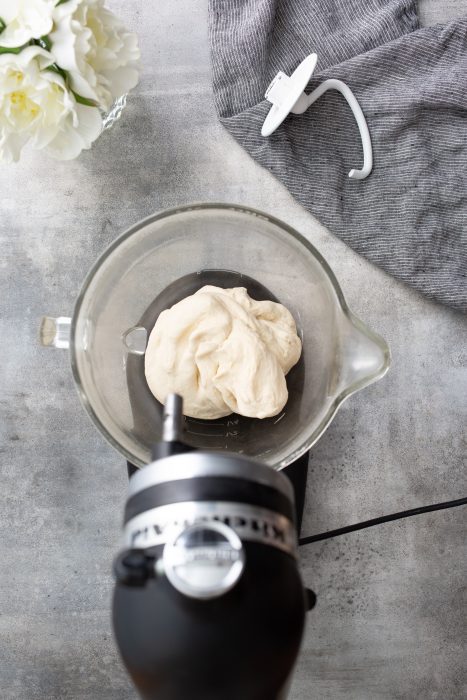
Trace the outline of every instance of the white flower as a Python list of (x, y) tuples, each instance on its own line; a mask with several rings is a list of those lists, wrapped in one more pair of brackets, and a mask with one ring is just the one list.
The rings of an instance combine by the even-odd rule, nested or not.
[(0, 0), (0, 27), (4, 27), (0, 34), (0, 46), (9, 48), (22, 46), (32, 39), (37, 39), (49, 33), (52, 29), (53, 24), (52, 13), (56, 0)]
[(101, 110), (109, 109), (113, 101), (134, 87), (138, 80), (137, 64), (140, 56), (136, 36), (128, 31), (117, 17), (104, 7), (103, 0), (0, 0), (0, 159), (11, 161), (18, 160), (22, 147), (27, 143), (38, 149), (44, 149), (56, 158), (71, 159), (90, 146), (102, 131)]
[(72, 89), (81, 96), (96, 102), (104, 109), (109, 109), (114, 99), (129, 91), (138, 83), (137, 63), (140, 56), (136, 35), (127, 31), (121, 21), (111, 12), (104, 7), (104, 0), (69, 0), (53, 10), (54, 30), (50, 35), (53, 53), (59, 66), (68, 72)]
[(77, 103), (72, 93), (66, 88), (63, 77), (49, 67), (54, 63), (54, 57), (48, 52), (37, 46), (29, 46), (17, 54), (0, 54), (0, 159), (11, 162), (19, 159), (21, 149), (28, 141), (36, 149), (44, 148), (54, 157), (64, 160), (74, 158), (84, 149), (89, 148), (102, 131), (102, 120), (98, 108), (86, 106)]

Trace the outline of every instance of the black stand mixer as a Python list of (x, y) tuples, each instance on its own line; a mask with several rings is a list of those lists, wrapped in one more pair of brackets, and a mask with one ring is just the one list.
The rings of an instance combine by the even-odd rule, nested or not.
[[(44, 317), (40, 334), (42, 345), (69, 349), (73, 375), (80, 399), (97, 428), (128, 462), (132, 475), (125, 519), (125, 550), (116, 563), (117, 579), (114, 608), (115, 633), (126, 665), (143, 698), (165, 700), (274, 700), (283, 697), (300, 644), (306, 609), (313, 605), (314, 595), (303, 588), (297, 567), (296, 548), (303, 507), (309, 449), (324, 432), (343, 401), (386, 374), (390, 361), (388, 345), (349, 310), (334, 274), (319, 252), (298, 232), (268, 214), (234, 204), (192, 204), (154, 215), (130, 228), (105, 251), (87, 275), (74, 307), (73, 317)], [(184, 420), (187, 447), (181, 435), (181, 406), (173, 398), (164, 416), (145, 379), (144, 360), (147, 339), (160, 313), (206, 284), (224, 287), (246, 287), (252, 299), (279, 301), (293, 314), (304, 347), (300, 360), (287, 375), (288, 403), (280, 416), (256, 421), (235, 415), (214, 421)], [(152, 445), (162, 437), (162, 441), (151, 454)]]
[[(167, 399), (163, 424), (163, 441), (153, 448), (153, 462), (131, 476), (124, 521), (124, 549), (115, 562), (116, 583), (113, 607), (113, 619), (116, 638), (124, 662), (141, 696), (148, 700), (278, 700), (286, 697), (291, 673), (298, 654), (304, 626), (305, 614), (315, 603), (315, 594), (303, 587), (297, 564), (297, 517), (293, 486), (285, 475), (239, 455), (199, 451), (184, 444), (182, 433), (182, 400), (174, 394)], [(306, 461), (292, 465), (303, 508), (304, 484), (297, 483), (306, 478)]]
[[(266, 213), (236, 205), (211, 203), (189, 205), (154, 215), (130, 228), (104, 252), (87, 276), (76, 301), (73, 317), (44, 317), (39, 335), (43, 346), (69, 348), (73, 375), (80, 399), (97, 428), (129, 463), (130, 493), (125, 513), (125, 548), (115, 564), (114, 626), (122, 657), (142, 697), (149, 700), (277, 700), (284, 697), (300, 644), (306, 610), (314, 605), (315, 595), (303, 588), (297, 566), (296, 552), (305, 492), (308, 451), (326, 429), (343, 401), (385, 375), (391, 362), (388, 345), (349, 310), (333, 272), (317, 250), (295, 230)], [(145, 380), (144, 359), (147, 338), (160, 312), (206, 284), (227, 287), (245, 286), (254, 299), (280, 301), (293, 314), (304, 347), (300, 361), (287, 376), (289, 398), (286, 409), (279, 417), (255, 421), (233, 415), (219, 421), (184, 420), (188, 448), (181, 434), (182, 405), (172, 397), (163, 415)], [(466, 497), (391, 514), (300, 539), (303, 545), (405, 517), (467, 504)], [(163, 436), (151, 455), (150, 447)]]

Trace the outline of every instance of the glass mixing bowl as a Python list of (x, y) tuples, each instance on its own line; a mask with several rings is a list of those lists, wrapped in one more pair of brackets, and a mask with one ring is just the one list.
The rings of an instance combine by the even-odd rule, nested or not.
[(73, 374), (81, 400), (97, 427), (114, 447), (137, 467), (150, 462), (152, 444), (161, 438), (162, 407), (149, 391), (144, 376), (144, 354), (147, 337), (159, 313), (205, 284), (216, 284), (223, 287), (245, 286), (253, 298), (277, 300), (286, 306), (294, 316), (303, 345), (302, 357), (287, 377), (289, 400), (284, 410), (274, 418), (259, 420), (233, 415), (214, 421), (186, 419), (186, 440), (197, 448), (236, 452), (260, 460), (277, 469), (283, 468), (307, 451), (320, 437), (345, 399), (383, 376), (389, 368), (390, 356), (388, 345), (350, 312), (332, 270), (316, 249), (295, 230), (273, 217), (249, 208), (223, 204), (198, 204), (165, 211), (150, 217), (130, 228), (106, 250), (88, 274), (78, 297), (72, 319), (44, 317), (41, 327), (41, 340), (44, 345), (70, 348)]

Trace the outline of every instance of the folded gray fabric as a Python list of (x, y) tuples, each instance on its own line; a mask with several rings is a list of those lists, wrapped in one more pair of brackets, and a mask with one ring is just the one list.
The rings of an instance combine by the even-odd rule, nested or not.
[[(309, 211), (359, 253), (430, 297), (467, 312), (467, 17), (444, 26), (419, 29), (415, 0), (210, 0), (210, 30), (215, 100), (220, 119), (226, 128), (259, 163), (274, 173)], [(318, 67), (306, 91), (314, 89), (322, 80), (333, 77), (347, 82), (359, 101), (367, 120), (373, 144), (374, 170), (364, 181), (348, 180), (349, 168), (362, 166), (361, 139), (352, 112), (342, 96), (330, 91), (301, 116), (289, 116), (273, 135), (264, 139), (259, 131), (271, 105), (263, 99), (266, 88), (280, 69), (290, 75), (307, 54), (318, 53)]]

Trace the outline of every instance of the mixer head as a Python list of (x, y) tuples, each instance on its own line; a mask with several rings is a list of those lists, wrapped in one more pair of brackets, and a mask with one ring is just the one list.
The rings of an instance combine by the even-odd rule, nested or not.
[(162, 446), (154, 446), (154, 462), (138, 471), (130, 480), (130, 491), (125, 511), (124, 540), (125, 548), (115, 562), (114, 629), (123, 660), (142, 697), (148, 700), (219, 700), (277, 700), (283, 698), (300, 645), (306, 612), (313, 604), (314, 596), (303, 588), (297, 564), (297, 540), (293, 489), (286, 476), (263, 465), (234, 454), (197, 451), (183, 444), (182, 400), (173, 394), (168, 399), (164, 410)]

